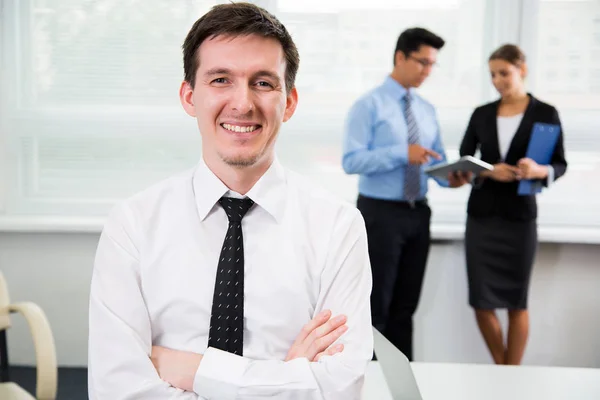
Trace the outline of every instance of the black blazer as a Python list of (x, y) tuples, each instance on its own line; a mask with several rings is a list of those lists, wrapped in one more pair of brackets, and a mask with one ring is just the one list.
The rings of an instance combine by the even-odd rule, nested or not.
[[(534, 122), (557, 124), (562, 128), (550, 163), (554, 169), (556, 179), (565, 173), (567, 166), (564, 151), (562, 127), (557, 110), (552, 106), (540, 101), (529, 94), (530, 100), (518, 129), (511, 143), (504, 162), (500, 153), (497, 128), (497, 112), (500, 100), (475, 108), (460, 147), (460, 156), (474, 155), (476, 150), (480, 150), (482, 160), (491, 164), (503, 162), (515, 166), (519, 160), (525, 157)], [(537, 205), (535, 195), (527, 196), (520, 196), (517, 192), (519, 182), (500, 182), (489, 179), (478, 178), (473, 186), (468, 203), (467, 213), (471, 216), (477, 217), (498, 216), (508, 220), (526, 221), (537, 219)], [(547, 186), (548, 181), (544, 180), (543, 184)]]

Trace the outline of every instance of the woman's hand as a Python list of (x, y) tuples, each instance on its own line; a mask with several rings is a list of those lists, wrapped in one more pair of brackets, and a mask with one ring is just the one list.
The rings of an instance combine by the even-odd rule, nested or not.
[(519, 168), (505, 163), (494, 164), (494, 169), (491, 171), (484, 171), (479, 175), (483, 177), (488, 178), (501, 182), (512, 182), (519, 179), (520, 172)]
[(526, 180), (535, 179), (545, 179), (548, 175), (548, 167), (544, 166), (538, 164), (533, 160), (529, 158), (523, 158), (517, 163), (519, 179), (528, 179)]

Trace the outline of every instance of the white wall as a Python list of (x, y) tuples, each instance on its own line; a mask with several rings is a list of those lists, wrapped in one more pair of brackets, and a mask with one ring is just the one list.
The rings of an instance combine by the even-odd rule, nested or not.
[[(531, 326), (530, 342), (524, 360), (525, 364), (600, 367), (600, 270), (600, 245), (543, 244), (533, 274), (530, 294)], [(0, 267), (8, 281), (13, 301), (34, 301), (43, 307), (51, 323), (55, 337), (59, 364), (65, 366), (84, 366), (87, 361), (87, 315), (89, 284), (95, 248), (98, 238), (98, 234), (0, 233)], [(490, 358), (478, 333), (471, 310), (467, 306), (466, 280), (462, 242), (435, 243), (431, 253), (421, 304), (417, 315), (415, 353), (416, 359), (425, 361), (454, 362), (489, 362)], [(12, 364), (33, 364), (34, 356), (30, 337), (21, 318), (16, 317), (14, 326), (9, 332), (9, 355)]]

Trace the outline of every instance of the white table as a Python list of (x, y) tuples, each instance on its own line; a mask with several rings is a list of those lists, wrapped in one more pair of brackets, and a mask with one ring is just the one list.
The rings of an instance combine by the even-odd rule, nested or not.
[[(600, 400), (600, 369), (551, 367), (517, 366), (502, 366), (478, 364), (433, 363), (413, 362), (412, 366), (415, 377), (424, 400), (563, 400), (567, 399), (582, 400)], [(393, 400), (387, 388), (383, 374), (377, 362), (371, 362), (367, 370), (363, 399), (368, 400)]]

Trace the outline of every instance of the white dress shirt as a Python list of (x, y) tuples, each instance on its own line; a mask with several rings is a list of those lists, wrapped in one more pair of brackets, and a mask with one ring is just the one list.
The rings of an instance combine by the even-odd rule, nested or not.
[[(218, 259), (229, 221), (217, 200), (224, 195), (233, 195), (201, 160), (197, 168), (164, 181), (116, 206), (108, 218), (98, 245), (91, 287), (89, 331), (89, 395), (91, 400), (146, 399), (253, 399), (267, 397), (282, 399), (360, 399), (365, 370), (372, 356), (373, 344), (369, 299), (372, 285), (365, 226), (362, 217), (355, 207), (340, 201), (275, 162), (246, 195), (257, 203), (242, 220), (245, 260), (244, 337), (243, 357), (212, 348), (207, 348), (210, 318)], [(348, 316), (348, 331), (337, 341), (345, 346), (342, 353), (321, 358), (319, 362), (310, 362), (305, 358), (284, 362), (287, 353), (303, 326), (324, 309)], [(161, 380), (149, 357), (153, 345), (204, 354), (194, 379), (194, 392), (181, 391)]]

